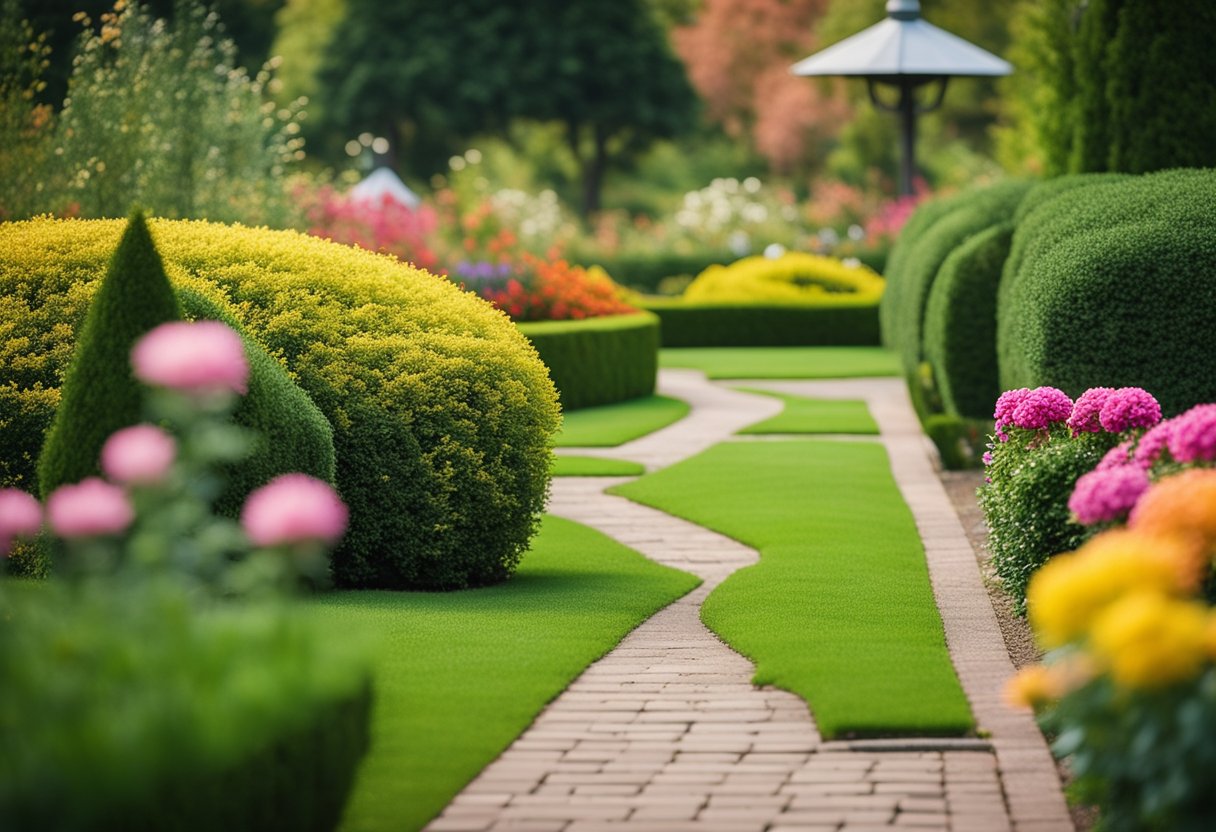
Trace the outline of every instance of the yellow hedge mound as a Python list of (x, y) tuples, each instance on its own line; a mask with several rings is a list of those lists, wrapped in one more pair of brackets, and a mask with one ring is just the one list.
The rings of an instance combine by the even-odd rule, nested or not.
[(745, 258), (726, 266), (714, 265), (702, 272), (686, 289), (683, 296), (687, 301), (742, 302), (804, 302), (816, 305), (830, 305), (846, 297), (850, 305), (867, 300), (877, 303), (881, 297), (885, 284), (881, 276), (862, 265), (849, 265), (837, 259), (805, 253), (792, 252), (773, 259), (761, 256)]

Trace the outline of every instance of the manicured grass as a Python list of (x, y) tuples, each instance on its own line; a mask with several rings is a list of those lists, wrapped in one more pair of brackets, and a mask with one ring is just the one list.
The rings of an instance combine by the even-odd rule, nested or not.
[(974, 728), (970, 710), (951, 665), (929, 581), (923, 550), (912, 516), (891, 477), (885, 451), (879, 444), (792, 440), (772, 443), (723, 443), (687, 461), (610, 490), (718, 531), (760, 550), (761, 562), (732, 575), (709, 596), (702, 609), (704, 623), (757, 664), (756, 682), (791, 690), (807, 700), (825, 737), (889, 735), (957, 735)]
[(753, 388), (737, 388), (746, 392), (776, 397), (784, 402), (784, 410), (777, 416), (742, 429), (739, 434), (848, 434), (877, 435), (879, 430), (863, 400), (814, 399)]
[(710, 379), (797, 379), (893, 376), (899, 375), (898, 359), (894, 353), (879, 347), (739, 347), (735, 348), (671, 348), (660, 350), (660, 368), (690, 368), (704, 371)]
[(549, 516), (513, 579), (496, 587), (451, 593), (340, 592), (318, 597), (311, 610), (329, 628), (375, 639), (374, 702), (371, 749), (361, 768), (341, 828), (345, 830), (413, 830), (421, 828), (471, 779), (525, 729), (538, 712), (591, 662), (605, 653), (642, 620), (698, 584), (697, 578), (656, 564), (589, 528)]
[(690, 409), (688, 403), (669, 397), (654, 395), (613, 404), (564, 412), (563, 427), (554, 440), (557, 447), (614, 447), (662, 428), (686, 416)]
[(563, 456), (555, 455), (552, 460), (551, 471), (553, 476), (639, 476), (645, 472), (644, 465), (630, 461), (583, 456)]

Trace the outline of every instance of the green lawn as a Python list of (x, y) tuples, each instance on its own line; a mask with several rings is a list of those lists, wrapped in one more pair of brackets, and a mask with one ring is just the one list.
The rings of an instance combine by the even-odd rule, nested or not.
[(761, 563), (735, 573), (713, 592), (702, 607), (704, 623), (757, 664), (756, 683), (776, 685), (806, 698), (825, 737), (892, 735), (957, 735), (974, 728), (970, 711), (951, 664), (929, 582), (923, 550), (914, 522), (891, 476), (885, 449), (875, 443), (794, 440), (770, 443), (724, 443), (683, 462), (611, 491), (711, 528), (760, 550)]
[(877, 435), (879, 430), (864, 401), (852, 400), (814, 399), (751, 388), (737, 388), (746, 392), (770, 396), (780, 399), (784, 404), (784, 410), (776, 416), (743, 429), (738, 433), (745, 434), (848, 434)]
[(598, 407), (581, 409), (564, 413), (562, 430), (556, 436), (555, 444), (559, 447), (614, 447), (662, 428), (686, 416), (690, 409), (688, 403), (668, 397), (655, 395)]
[(667, 348), (660, 351), (660, 368), (690, 368), (704, 371), (710, 379), (798, 379), (896, 376), (900, 374), (898, 359), (894, 353), (879, 347), (738, 347), (734, 348)]
[(318, 597), (312, 608), (317, 618), (330, 629), (374, 638), (375, 677), (372, 748), (362, 766), (341, 828), (345, 830), (416, 830), (436, 815), (454, 795), (526, 728), (543, 706), (567, 686), (586, 666), (612, 648), (640, 622), (699, 583), (695, 577), (656, 564), (585, 526), (546, 516), (542, 531), (511, 581), (495, 587), (451, 593), (337, 592)]
[(554, 455), (550, 468), (552, 476), (639, 476), (645, 472), (644, 465), (630, 461), (583, 456), (568, 456)]

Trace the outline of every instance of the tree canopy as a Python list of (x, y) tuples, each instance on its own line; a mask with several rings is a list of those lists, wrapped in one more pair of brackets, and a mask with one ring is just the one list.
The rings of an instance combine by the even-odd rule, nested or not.
[(365, 130), (389, 136), (399, 155), (397, 161), (415, 175), (433, 172), (469, 137), (489, 131), (502, 131), (514, 119), (561, 122), (583, 170), (583, 211), (596, 211), (604, 172), (611, 161), (634, 152), (656, 138), (672, 136), (693, 123), (696, 98), (648, 0), (603, 3), (598, 0), (539, 0), (525, 4), (503, 4), (494, 0), (405, 0), (389, 4), (373, 0), (347, 0), (346, 14), (331, 38), (327, 59), (320, 72), (318, 93), (324, 132), (348, 137)]

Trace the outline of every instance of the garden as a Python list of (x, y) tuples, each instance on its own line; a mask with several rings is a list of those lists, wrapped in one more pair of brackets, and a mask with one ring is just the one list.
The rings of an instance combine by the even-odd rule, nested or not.
[(861, 82), (793, 77), (789, 65), (883, 19), (882, 0), (643, 0), (506, 5), (479, 0), (85, 0), (69, 5), (0, 0), (0, 829), (381, 830), (854, 828), (1208, 830), (1216, 817), (1216, 388), (1216, 164), (1211, 7), (1187, 0), (1166, 14), (1151, 0), (886, 3), (891, 26), (909, 9), (1011, 61), (1009, 78), (960, 78), (920, 126), (919, 164), (910, 194), (896, 179), (897, 122), (873, 106)]

